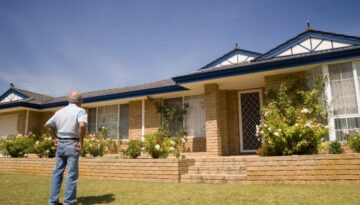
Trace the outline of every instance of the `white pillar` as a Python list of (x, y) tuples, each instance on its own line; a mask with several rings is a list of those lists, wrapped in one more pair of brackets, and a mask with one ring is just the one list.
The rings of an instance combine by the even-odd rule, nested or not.
[(142, 141), (144, 141), (145, 131), (145, 99), (142, 99)]
[(323, 74), (326, 78), (324, 92), (325, 90), (325, 95), (327, 100), (327, 104), (329, 107), (330, 112), (328, 118), (329, 134), (329, 138), (331, 141), (335, 141), (336, 139), (335, 126), (333, 113), (332, 98), (329, 73), (328, 66), (329, 65), (323, 64), (322, 67), (322, 72)]
[(26, 114), (25, 125), (25, 134), (24, 132), (25, 136), (28, 132), (29, 117), (29, 110), (26, 110)]

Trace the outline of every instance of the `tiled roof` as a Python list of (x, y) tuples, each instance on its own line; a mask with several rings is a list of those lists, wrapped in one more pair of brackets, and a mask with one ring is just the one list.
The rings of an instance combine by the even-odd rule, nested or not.
[[(102, 90), (88, 92), (82, 93), (84, 100), (96, 97), (107, 96), (117, 94), (130, 93), (136, 91), (146, 90), (160, 88), (164, 88), (178, 85), (171, 79), (165, 79), (167, 80), (162, 80), (154, 82), (138, 85), (119, 88), (106, 89)], [(14, 87), (10, 88), (28, 97), (21, 100), (15, 101), (18, 102), (26, 102), (39, 105), (48, 104), (52, 104), (62, 102), (67, 102), (67, 96), (57, 97), (53, 97), (46, 95), (37, 93), (19, 88)], [(0, 103), (3, 104), (10, 104), (15, 102), (6, 102), (8, 103)]]
[[(117, 88), (107, 89), (82, 93), (82, 95), (84, 99), (94, 97), (109, 95), (116, 94), (125, 93), (135, 91), (150, 89), (154, 88), (165, 87), (176, 85), (178, 85), (171, 79), (165, 79), (167, 80), (162, 80), (154, 82), (143, 84), (132, 86)], [(62, 96), (64, 97), (59, 97), (48, 100), (46, 103), (53, 103), (57, 102), (66, 101), (67, 100), (67, 96)]]

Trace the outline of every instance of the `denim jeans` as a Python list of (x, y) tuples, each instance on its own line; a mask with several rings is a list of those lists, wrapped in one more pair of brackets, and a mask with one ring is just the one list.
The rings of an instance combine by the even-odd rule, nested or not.
[(59, 202), (59, 195), (61, 186), (63, 179), (63, 174), (66, 166), (68, 171), (66, 178), (66, 182), (64, 196), (64, 205), (71, 205), (76, 204), (76, 188), (78, 177), (78, 164), (79, 154), (76, 148), (78, 142), (75, 140), (59, 140), (59, 141), (56, 153), (56, 164), (53, 172), (50, 192), (49, 205), (57, 205)]

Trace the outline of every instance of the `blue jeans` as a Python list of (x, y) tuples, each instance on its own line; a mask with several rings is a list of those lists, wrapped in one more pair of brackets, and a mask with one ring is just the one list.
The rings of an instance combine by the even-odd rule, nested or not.
[(76, 204), (76, 188), (78, 177), (78, 166), (79, 154), (76, 148), (78, 142), (75, 140), (59, 140), (59, 141), (56, 153), (56, 164), (53, 172), (50, 192), (49, 205), (57, 205), (59, 202), (59, 195), (61, 186), (63, 179), (63, 174), (66, 166), (68, 170), (66, 179), (66, 183), (64, 197), (64, 205), (71, 205)]

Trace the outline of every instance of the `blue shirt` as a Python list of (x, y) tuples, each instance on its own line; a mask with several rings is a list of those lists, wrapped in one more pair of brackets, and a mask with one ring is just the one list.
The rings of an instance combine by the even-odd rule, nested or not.
[(56, 128), (57, 130), (58, 137), (65, 138), (79, 138), (78, 134), (79, 127), (79, 123), (82, 122), (86, 124), (88, 123), (88, 117), (86, 111), (82, 108), (81, 108), (74, 104), (70, 103), (69, 105), (57, 111), (46, 123), (48, 126)]

